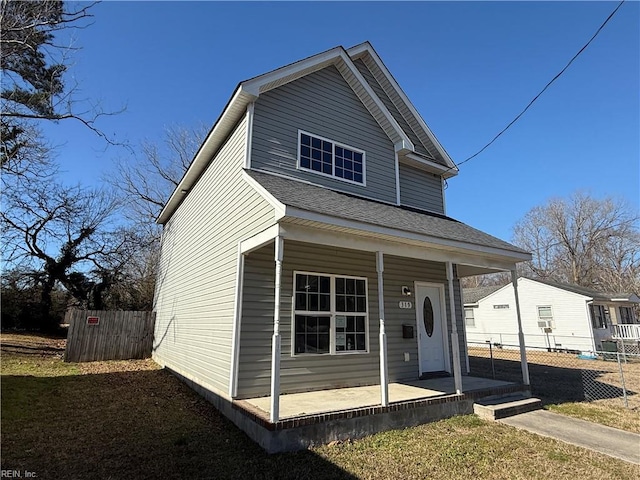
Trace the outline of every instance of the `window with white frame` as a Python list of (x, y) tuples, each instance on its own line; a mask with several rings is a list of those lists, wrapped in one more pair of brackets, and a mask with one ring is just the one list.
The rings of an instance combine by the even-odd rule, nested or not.
[(368, 349), (368, 319), (367, 282), (366, 278), (298, 272), (294, 272), (294, 293), (293, 354), (327, 354), (366, 353)]
[(598, 305), (590, 304), (590, 309), (592, 324), (593, 328), (607, 328), (609, 317), (609, 313), (607, 308), (603, 305)]
[(552, 306), (537, 306), (538, 316), (538, 328), (554, 328), (553, 321)]
[(465, 308), (464, 311), (465, 319), (465, 323), (467, 327), (475, 327), (475, 321), (474, 312), (473, 308)]
[(361, 150), (321, 137), (299, 130), (298, 168), (333, 177), (350, 182), (365, 185), (366, 181), (365, 168), (365, 152)]
[(620, 317), (620, 321), (617, 323), (624, 324), (633, 324), (634, 322), (634, 313), (632, 308), (627, 306), (620, 306), (619, 309)]

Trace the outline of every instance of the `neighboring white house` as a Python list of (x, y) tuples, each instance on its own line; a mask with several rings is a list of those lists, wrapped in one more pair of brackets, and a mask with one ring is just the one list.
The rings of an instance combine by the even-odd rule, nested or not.
[[(640, 300), (636, 295), (603, 293), (581, 287), (525, 278), (519, 278), (518, 291), (523, 330), (526, 346), (586, 352), (601, 351), (602, 341), (618, 338), (640, 340), (640, 323), (634, 311)], [(463, 289), (466, 333), (469, 344), (489, 342), (506, 346), (518, 346), (517, 326), (513, 285)]]

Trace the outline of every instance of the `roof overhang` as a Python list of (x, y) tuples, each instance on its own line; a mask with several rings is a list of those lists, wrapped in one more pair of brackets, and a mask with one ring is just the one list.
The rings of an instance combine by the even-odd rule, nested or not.
[[(347, 52), (352, 59), (363, 58), (370, 59), (375, 67), (372, 72), (383, 88), (394, 102), (405, 118), (414, 129), (421, 141), (432, 144), (449, 170), (449, 177), (457, 175), (459, 169), (455, 163), (433, 133), (402, 89), (370, 43), (368, 41), (348, 49)], [(397, 99), (394, 98), (397, 94)]]
[(451, 169), (435, 162), (419, 154), (413, 152), (398, 157), (400, 162), (400, 163), (411, 166), (418, 169), (444, 177), (446, 179), (457, 175), (457, 169)]
[(335, 48), (253, 78), (240, 83), (195, 156), (191, 164), (159, 215), (156, 222), (160, 224), (166, 223), (206, 168), (226, 139), (246, 113), (248, 105), (255, 101), (260, 95), (329, 66), (335, 66), (352, 89), (392, 142), (395, 150), (400, 155), (415, 151), (415, 146), (358, 70), (346, 50), (342, 47)]

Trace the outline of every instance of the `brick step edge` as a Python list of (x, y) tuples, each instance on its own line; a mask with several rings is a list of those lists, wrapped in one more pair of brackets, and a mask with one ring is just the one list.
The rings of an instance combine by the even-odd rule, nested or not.
[(540, 409), (542, 405), (541, 401), (536, 398), (522, 398), (518, 399), (508, 399), (508, 401), (498, 402), (492, 402), (484, 405), (481, 403), (474, 403), (474, 413), (482, 418), (490, 420), (495, 420), (504, 418), (523, 413)]

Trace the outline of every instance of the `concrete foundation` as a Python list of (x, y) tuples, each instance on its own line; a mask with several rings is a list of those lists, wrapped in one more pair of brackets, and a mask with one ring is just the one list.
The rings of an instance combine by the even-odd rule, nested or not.
[(528, 394), (527, 386), (507, 384), (485, 389), (466, 392), (460, 395), (450, 394), (391, 403), (387, 408), (380, 405), (326, 412), (288, 418), (272, 423), (264, 411), (244, 400), (232, 401), (214, 393), (176, 372), (171, 372), (210, 402), (239, 428), (269, 453), (289, 452), (303, 449), (337, 440), (355, 439), (383, 431), (410, 427), (454, 416), (473, 413), (473, 404), (481, 398), (494, 398), (519, 392)]

